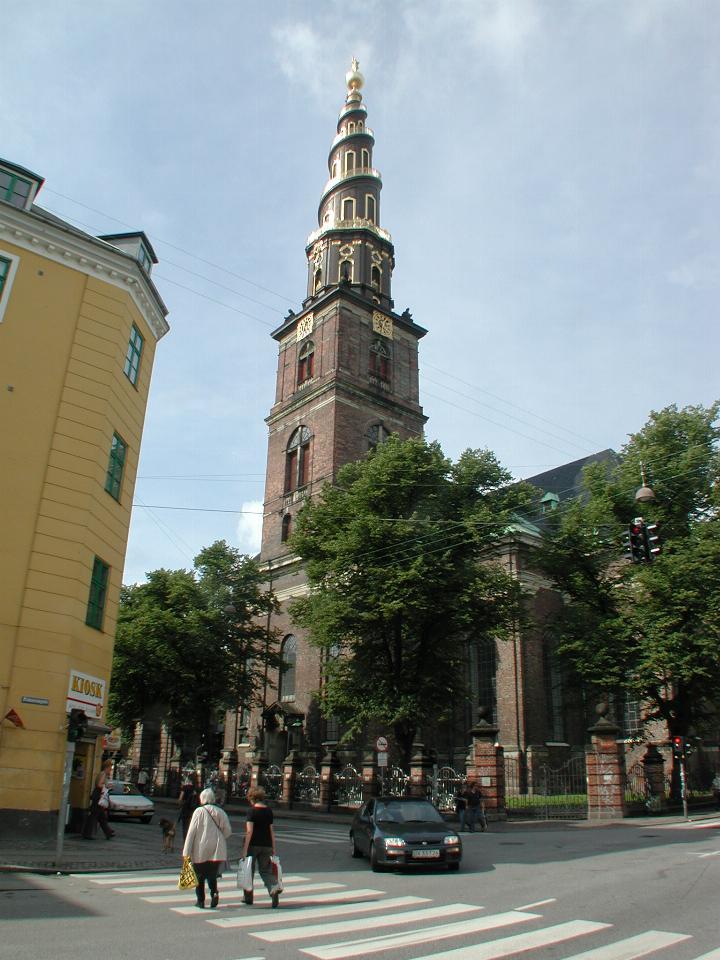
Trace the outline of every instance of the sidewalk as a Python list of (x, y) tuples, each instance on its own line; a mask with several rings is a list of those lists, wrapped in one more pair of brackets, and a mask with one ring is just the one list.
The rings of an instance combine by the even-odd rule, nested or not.
[[(62, 858), (59, 867), (55, 863), (55, 840), (37, 841), (14, 838), (0, 838), (0, 872), (21, 871), (41, 873), (72, 872), (111, 872), (129, 870), (180, 870), (182, 841), (180, 829), (175, 841), (175, 851), (169, 855), (162, 852), (162, 834), (158, 821), (164, 816), (174, 820), (177, 815), (177, 804), (170, 799), (156, 798), (156, 814), (152, 824), (130, 823), (114, 820), (115, 837), (107, 841), (99, 830), (94, 841), (83, 840), (76, 834), (65, 834)], [(490, 823), (491, 834), (543, 829), (606, 829), (612, 827), (642, 829), (664, 826), (688, 827), (688, 821), (677, 815), (666, 815), (607, 821), (508, 821)], [(350, 826), (351, 814), (331, 813), (274, 809), (277, 821), (289, 820)], [(692, 815), (689, 822), (720, 828), (720, 813), (703, 811)], [(228, 858), (235, 861), (240, 855), (242, 834), (237, 830), (228, 841)], [(230, 803), (225, 808), (230, 817), (244, 819), (247, 806)]]

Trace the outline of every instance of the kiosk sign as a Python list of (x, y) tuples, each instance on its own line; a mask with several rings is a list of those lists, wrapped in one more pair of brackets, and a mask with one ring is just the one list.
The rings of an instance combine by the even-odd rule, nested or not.
[(73, 670), (70, 674), (66, 706), (67, 713), (73, 709), (84, 710), (87, 716), (93, 716), (100, 717), (104, 708), (106, 683), (103, 679), (98, 678)]

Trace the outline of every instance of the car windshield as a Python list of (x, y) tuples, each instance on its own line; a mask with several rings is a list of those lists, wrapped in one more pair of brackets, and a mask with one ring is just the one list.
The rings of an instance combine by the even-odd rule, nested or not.
[(416, 801), (407, 800), (388, 802), (378, 801), (376, 809), (376, 821), (382, 823), (437, 822), (443, 822), (442, 816), (432, 804), (421, 800)]
[(142, 795), (138, 788), (134, 785), (135, 784), (117, 781), (110, 781), (108, 784), (108, 792), (112, 795), (123, 795), (140, 796)]

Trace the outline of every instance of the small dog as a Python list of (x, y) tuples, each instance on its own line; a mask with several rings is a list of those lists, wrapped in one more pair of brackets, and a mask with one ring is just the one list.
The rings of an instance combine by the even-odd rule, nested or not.
[(162, 853), (170, 853), (174, 851), (174, 842), (176, 834), (175, 823), (163, 818), (158, 822), (162, 830), (163, 840)]

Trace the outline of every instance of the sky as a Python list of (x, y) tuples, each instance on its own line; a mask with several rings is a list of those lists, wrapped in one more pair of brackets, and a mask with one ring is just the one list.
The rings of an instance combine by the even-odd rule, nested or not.
[(718, 312), (720, 269), (720, 19), (716, 0), (372, 0), (350, 5), (332, 0), (212, 0), (31, 0), (6, 12), (0, 37), (1, 155), (47, 178), (38, 203), (93, 234), (145, 229), (160, 260), (152, 276), (169, 309), (170, 332), (157, 347), (124, 574), (125, 583), (141, 582), (153, 568), (189, 568), (200, 549), (220, 538), (252, 555), (259, 547), (267, 437), (266, 418), (274, 399), (277, 347), (269, 333), (306, 296), (306, 236), (317, 227), (317, 208), (352, 56), (360, 60), (369, 125), (375, 130), (374, 164), (383, 174), (381, 224), (395, 241), (394, 301), (429, 332), (420, 344), (420, 387), (429, 436), (454, 460), (466, 448), (489, 448), (518, 479), (626, 442), (655, 409), (712, 402), (720, 396)]

